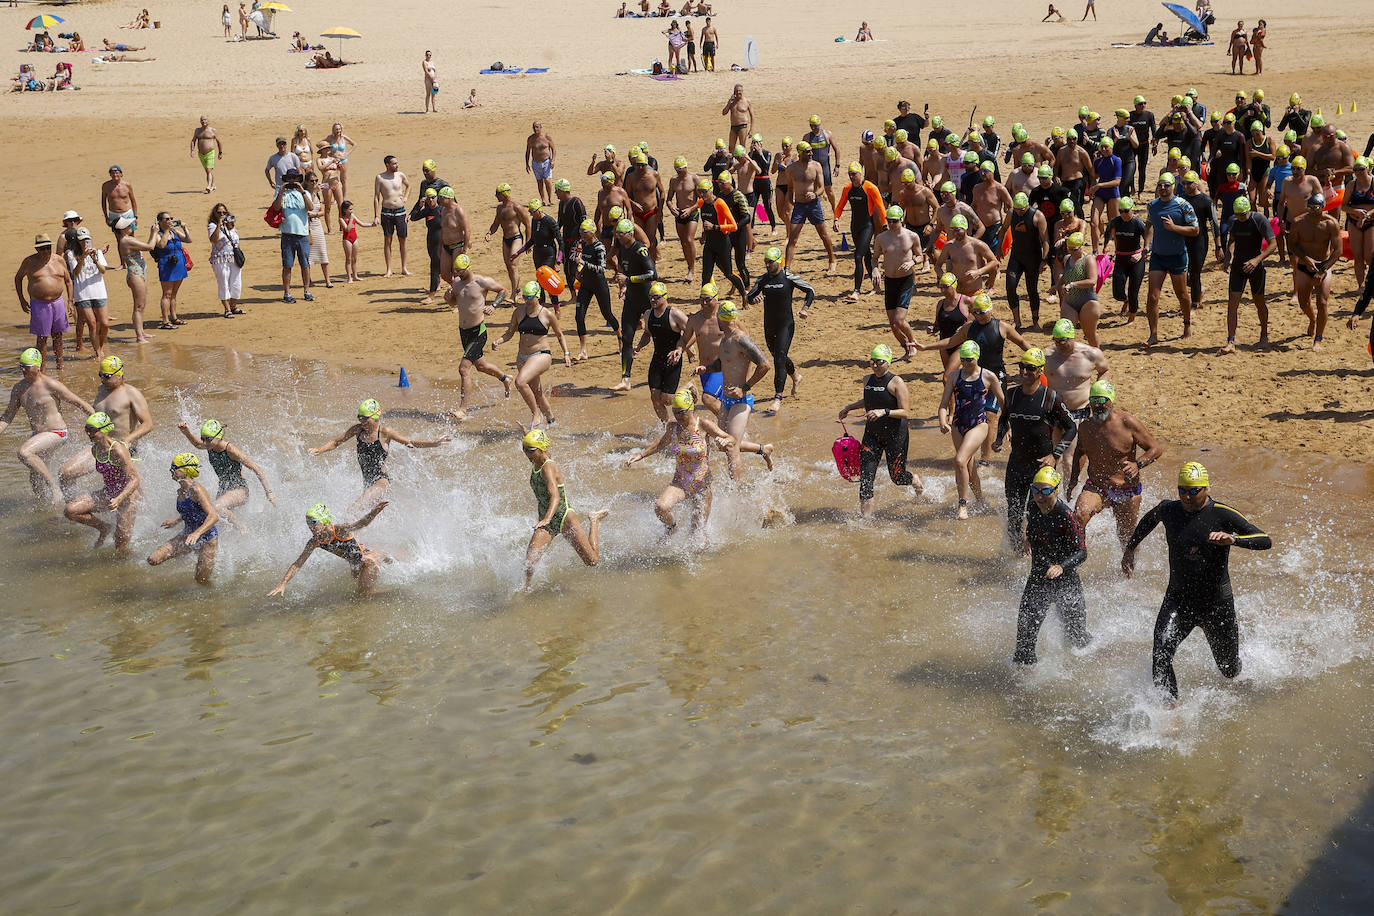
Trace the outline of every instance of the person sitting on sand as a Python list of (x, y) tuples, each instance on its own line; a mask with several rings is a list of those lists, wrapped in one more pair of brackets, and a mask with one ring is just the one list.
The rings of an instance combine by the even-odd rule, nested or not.
[(693, 0), (687, 0), (679, 11), (678, 15), (681, 17), (685, 17), (693, 15), (695, 14)]
[(627, 18), (627, 3), (623, 1), (620, 7), (615, 14), (615, 18)]
[(337, 68), (343, 66), (344, 62), (338, 59), (334, 58), (330, 52), (327, 50), (320, 54), (316, 54), (313, 59), (316, 69), (322, 69)]
[(481, 103), (477, 100), (477, 88), (472, 88), (469, 95), (463, 102), (463, 109), (482, 107)]
[(303, 52), (312, 50), (308, 41), (298, 31), (293, 33), (291, 51), (296, 52)]
[(74, 32), (67, 49), (68, 52), (83, 52), (87, 50), (79, 33)]
[(657, 10), (658, 17), (663, 18), (669, 17), (672, 13), (672, 9), (669, 0), (661, 0)]
[[(1163, 22), (1157, 22), (1155, 26), (1148, 32), (1142, 43), (1148, 46), (1156, 43), (1160, 36), (1163, 35)], [(1162, 41), (1157, 42), (1162, 44)]]
[(858, 42), (872, 41), (875, 40), (873, 34), (866, 21), (862, 22), (854, 40)]
[(1065, 18), (1061, 12), (1051, 3), (1048, 6), (1048, 11), (1046, 16), (1042, 19), (1042, 23), (1047, 21), (1052, 17), (1057, 17), (1057, 21), (1061, 22), (1065, 21)]
[(71, 88), (72, 76), (72, 66), (69, 62), (64, 61), (57, 63), (54, 74), (50, 79), (48, 86), (49, 90), (61, 90)]
[(121, 43), (113, 43), (108, 39), (102, 39), (105, 50), (109, 51), (126, 52), (134, 52), (147, 50), (146, 46), (133, 46)]
[(148, 10), (144, 9), (129, 23), (118, 28), (124, 29), (146, 29), (151, 27), (151, 18)]
[(649, 0), (640, 0), (639, 6), (640, 10), (638, 16), (646, 18), (649, 16), (650, 9)]

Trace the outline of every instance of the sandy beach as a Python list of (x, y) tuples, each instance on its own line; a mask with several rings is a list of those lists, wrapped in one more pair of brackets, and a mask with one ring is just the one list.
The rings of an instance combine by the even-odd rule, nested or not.
[[(782, 134), (802, 135), (808, 115), (821, 113), (847, 162), (864, 127), (878, 127), (904, 97), (962, 129), (972, 110), (996, 116), (1004, 137), (1017, 119), (1039, 138), (1085, 103), (1108, 112), (1141, 91), (1157, 109), (1170, 94), (1195, 85), (1208, 106), (1226, 105), (1235, 88), (1261, 88), (1277, 103), (1293, 90), (1335, 122), (1359, 150), (1370, 130), (1373, 99), (1358, 99), (1368, 84), (1368, 25), (1356, 0), (1325, 3), (1321, 21), (1255, 6), (1242, 15), (1267, 15), (1270, 36), (1263, 77), (1230, 77), (1223, 48), (1113, 49), (1110, 42), (1138, 40), (1166, 12), (1148, 3), (1101, 2), (1098, 22), (1039, 23), (1039, 5), (1001, 0), (980, 5), (981, 17), (924, 28), (941, 8), (925, 3), (913, 21), (875, 9), (837, 19), (820, 3), (769, 3), (717, 9), (722, 72), (663, 82), (621, 73), (667, 57), (660, 20), (613, 20), (610, 2), (484, 6), (441, 21), (421, 4), (302, 3), (275, 18), (280, 39), (226, 42), (212, 2), (153, 9), (161, 29), (118, 30), (135, 8), (98, 2), (53, 8), (92, 45), (104, 38), (148, 47), (151, 63), (91, 64), (89, 55), (18, 54), (19, 24), (41, 8), (0, 9), (16, 26), (3, 60), (12, 73), (21, 59), (49, 69), (56, 58), (74, 58), (79, 92), (7, 95), (2, 135), (21, 152), (0, 175), (0, 188), (25, 205), (0, 231), (16, 262), (37, 230), (54, 231), (66, 208), (94, 214), (107, 165), (121, 163), (146, 217), (167, 208), (192, 228), (191, 253), (202, 262), (182, 288), (180, 312), (197, 320), (137, 351), (128, 342), (128, 293), (118, 276), (112, 285), (113, 347), (135, 360), (154, 360), (165, 343), (225, 345), (260, 353), (298, 353), (441, 378), (456, 377), (455, 316), (418, 305), (427, 264), (421, 232), (410, 236), (414, 278), (381, 279), (381, 234), (364, 229), (360, 284), (319, 291), (318, 303), (281, 304), (276, 237), (259, 218), (268, 201), (261, 172), (275, 137), (304, 122), (317, 142), (337, 118), (355, 141), (349, 192), (364, 220), (372, 216), (367, 190), (384, 154), (394, 153), (417, 185), (421, 159), (435, 157), (479, 230), (485, 230), (496, 182), (509, 179), (521, 200), (535, 191), (521, 161), (530, 121), (538, 117), (559, 146), (556, 177), (569, 177), (584, 200), (596, 195), (584, 164), (603, 144), (648, 141), (664, 168), (678, 152), (697, 164), (726, 127), (719, 111), (735, 80), (743, 83), (757, 113), (756, 128), (773, 150)], [(1367, 406), (1374, 389), (1364, 331), (1343, 327), (1356, 292), (1349, 263), (1337, 268), (1327, 351), (1311, 353), (1299, 311), (1285, 303), (1288, 266), (1269, 269), (1274, 349), (1252, 352), (1257, 323), (1248, 302), (1241, 308), (1240, 354), (1215, 356), (1225, 336), (1225, 276), (1209, 268), (1194, 338), (1180, 342), (1177, 309), (1164, 297), (1162, 345), (1146, 351), (1144, 318), (1127, 327), (1105, 317), (1100, 334), (1124, 403), (1178, 443), (1280, 444), (1361, 458), (1374, 456)], [(784, 414), (827, 413), (854, 396), (869, 346), (889, 338), (879, 300), (844, 303), (849, 262), (827, 278), (820, 244), (808, 229), (794, 267), (819, 287), (819, 305), (798, 330), (792, 353), (805, 378), (798, 400), (785, 402)], [(203, 225), (214, 199), (236, 211), (247, 257), (244, 316), (231, 324), (219, 320)], [(307, 70), (305, 55), (286, 52), (293, 29), (338, 52), (339, 42), (315, 36), (342, 24), (365, 36), (343, 45), (343, 57), (364, 63), (332, 71)], [(611, 338), (593, 334), (589, 363), (547, 376), (554, 386), (608, 387), (617, 377)], [(225, 145), (213, 201), (201, 192), (202, 176), (187, 143), (200, 113), (208, 115)], [(901, 369), (925, 415), (934, 415), (939, 383), (934, 356), (920, 354)], [(692, 303), (671, 226), (660, 265), (675, 305)], [(421, 56), (429, 48), (439, 68), (441, 114), (422, 115)], [(920, 278), (910, 314), (920, 334), (935, 305), (933, 276)], [(504, 280), (497, 242), (479, 240), (473, 248), (475, 269)], [(509, 65), (549, 67), (543, 76), (482, 76), (476, 71), (499, 59)], [(759, 69), (732, 75), (750, 35), (761, 48)], [(26, 339), (16, 304), (3, 331), (11, 349)], [(868, 45), (849, 42), (862, 15), (880, 40)], [(475, 86), (483, 108), (462, 111), (460, 101)], [(1338, 40), (1347, 50), (1338, 61), (1318, 53)], [(331, 235), (330, 255), (341, 273), (338, 235)], [(746, 325), (759, 336), (759, 321), (746, 309)], [(1008, 318), (998, 280), (998, 315)], [(1219, 9), (1219, 28), (1233, 16)]]

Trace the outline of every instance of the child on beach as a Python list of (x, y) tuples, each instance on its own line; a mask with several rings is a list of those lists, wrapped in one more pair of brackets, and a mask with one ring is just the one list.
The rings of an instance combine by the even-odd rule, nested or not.
[(345, 270), (347, 282), (352, 282), (360, 280), (357, 274), (358, 227), (372, 228), (376, 226), (376, 222), (362, 222), (353, 215), (353, 202), (345, 199), (340, 206), (339, 226), (342, 233), (342, 244), (345, 257)]

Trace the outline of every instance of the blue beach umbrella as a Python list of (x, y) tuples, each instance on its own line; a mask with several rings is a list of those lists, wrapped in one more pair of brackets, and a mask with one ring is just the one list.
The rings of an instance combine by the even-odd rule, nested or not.
[(1193, 29), (1200, 35), (1207, 37), (1207, 28), (1193, 11), (1179, 4), (1164, 2), (1163, 6), (1178, 17), (1185, 25)]

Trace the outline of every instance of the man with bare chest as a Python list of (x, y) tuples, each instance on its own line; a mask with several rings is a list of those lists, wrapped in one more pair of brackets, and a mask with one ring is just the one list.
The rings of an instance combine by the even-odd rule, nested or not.
[(792, 208), (792, 213), (789, 221), (785, 260), (785, 264), (794, 264), (794, 254), (797, 241), (804, 225), (809, 222), (815, 227), (827, 252), (829, 273), (834, 273), (836, 266), (834, 247), (826, 222), (824, 211), (820, 198), (826, 181), (823, 167), (812, 158), (810, 144), (806, 141), (799, 141), (796, 146), (798, 159), (787, 167), (788, 184)]
[(1078, 132), (1069, 130), (1065, 138), (1065, 146), (1059, 151), (1056, 162), (1055, 171), (1063, 186), (1068, 190), (1070, 199), (1074, 201), (1075, 213), (1080, 217), (1084, 216), (1083, 205), (1088, 180), (1087, 176), (1092, 172), (1092, 159), (1078, 143)]
[(996, 180), (991, 161), (985, 160), (980, 165), (980, 180), (973, 191), (973, 208), (985, 227), (982, 239), (999, 259), (1003, 253), (1002, 246), (1003, 224), (1013, 205), (1012, 197), (1005, 186)]
[(380, 209), (380, 220), (384, 236), (384, 249), (385, 277), (392, 277), (391, 256), (393, 235), (399, 238), (400, 265), (403, 277), (411, 275), (406, 266), (408, 225), (408, 209), (406, 201), (409, 185), (407, 176), (399, 170), (399, 163), (395, 156), (389, 155), (384, 158), (384, 171), (376, 176), (374, 183), (374, 224), (377, 220)]
[(902, 209), (904, 214), (903, 221), (906, 227), (918, 235), (920, 247), (918, 266), (922, 271), (930, 269), (926, 253), (932, 246), (934, 237), (933, 228), (935, 212), (938, 208), (938, 200), (928, 186), (918, 182), (918, 175), (914, 170), (908, 169), (903, 171), (900, 184), (895, 196), (895, 201)]
[(497, 203), (495, 215), (486, 235), (488, 239), (500, 229), (502, 236), (502, 254), (512, 289), (520, 289), (516, 253), (522, 246), (525, 239), (531, 230), (531, 222), (528, 210), (513, 199), (511, 184), (502, 182), (497, 185), (495, 193)]
[(727, 145), (732, 149), (745, 143), (748, 137), (753, 131), (754, 115), (750, 101), (744, 96), (742, 84), (736, 83), (733, 92), (721, 112), (728, 119), (730, 131)]
[[(140, 390), (125, 382), (123, 362), (118, 356), (106, 356), (100, 362), (98, 368), (100, 384), (92, 401), (93, 412), (108, 414), (113, 426), (109, 436), (127, 446), (131, 455), (137, 457), (140, 440), (153, 430), (154, 426), (145, 396)], [(60, 484), (65, 490), (75, 481), (95, 471), (95, 460), (89, 449), (83, 449), (82, 453), (62, 467), (59, 473)]]
[[(133, 229), (137, 230), (137, 204), (133, 188), (124, 178), (122, 170), (119, 165), (111, 165), (109, 169), (110, 178), (102, 184), (100, 210), (105, 216), (107, 224), (113, 229), (115, 223), (126, 217), (134, 221)], [(120, 267), (124, 266), (122, 257)]]
[(465, 252), (470, 236), (470, 227), (465, 210), (457, 201), (453, 187), (446, 185), (438, 190), (440, 213), (440, 237), (439, 252), (440, 276), (446, 282), (453, 282), (455, 258)]
[(1112, 509), (1115, 518), (1118, 538), (1124, 547), (1137, 524), (1143, 489), (1140, 472), (1162, 456), (1163, 449), (1141, 421), (1115, 406), (1116, 391), (1112, 382), (1102, 379), (1092, 384), (1089, 397), (1089, 416), (1079, 424), (1070, 478), (1065, 494), (1071, 496), (1086, 462), (1088, 468), (1087, 481), (1075, 505), (1079, 522), (1085, 531), (1090, 519), (1107, 507)]
[(968, 234), (969, 221), (962, 213), (950, 219), (950, 237), (944, 246), (937, 262), (937, 271), (941, 273), (948, 271), (956, 276), (958, 290), (966, 295), (972, 295), (994, 287), (999, 269), (999, 261), (987, 244)]
[(674, 217), (678, 239), (682, 250), (687, 272), (685, 282), (692, 283), (695, 279), (696, 249), (696, 237), (701, 215), (696, 205), (696, 186), (699, 178), (689, 170), (686, 158), (679, 155), (674, 161), (675, 172), (668, 185), (667, 194), (667, 207)]
[(716, 318), (721, 330), (717, 360), (699, 367), (699, 373), (719, 372), (722, 377), (719, 417), (721, 427), (732, 437), (728, 451), (730, 476), (738, 481), (742, 470), (740, 452), (759, 453), (771, 471), (772, 445), (760, 445), (745, 440), (749, 415), (753, 411), (754, 399), (750, 389), (771, 372), (771, 364), (766, 354), (737, 324), (739, 317), (737, 307), (728, 300), (720, 305)]
[(65, 258), (54, 253), (52, 241), (48, 235), (40, 234), (35, 237), (34, 252), (22, 261), (14, 277), (14, 282), (21, 309), (29, 318), (29, 329), (36, 339), (36, 350), (45, 357), (49, 338), (53, 339), (53, 351), (57, 368), (63, 369), (62, 335), (70, 328), (67, 318), (67, 302), (72, 301), (73, 291), (72, 280)]
[(647, 164), (647, 157), (640, 151), (632, 150), (631, 155), (633, 167), (624, 175), (624, 189), (630, 200), (630, 212), (647, 237), (651, 255), (656, 261), (658, 257), (658, 228), (662, 220), (663, 190), (659, 172)]
[(217, 156), (222, 158), (223, 150), (215, 129), (209, 125), (208, 117), (202, 115), (199, 126), (195, 130), (191, 139), (191, 152), (198, 157), (206, 176), (205, 194), (215, 190), (214, 173)]
[[(1293, 272), (1294, 287), (1299, 306), (1308, 319), (1307, 334), (1313, 337), (1312, 350), (1317, 351), (1323, 349), (1324, 333), (1327, 321), (1331, 284), (1330, 268), (1341, 258), (1342, 244), (1339, 223), (1333, 215), (1325, 212), (1325, 196), (1319, 193), (1310, 196), (1306, 203), (1306, 212), (1294, 219), (1289, 232), (1289, 251)], [(1314, 291), (1317, 300), (1315, 314), (1312, 303)]]
[(618, 259), (614, 242), (614, 230), (619, 219), (611, 214), (612, 208), (619, 207), (624, 214), (632, 211), (631, 199), (623, 187), (613, 181), (610, 172), (602, 172), (601, 177), (601, 188), (598, 193), (597, 204), (593, 217), (598, 226), (598, 236), (606, 248), (608, 264), (613, 270), (612, 277), (619, 276)]
[(873, 243), (875, 255), (881, 262), (884, 278), (884, 304), (890, 329), (907, 358), (916, 347), (914, 333), (906, 319), (914, 284), (915, 265), (921, 250), (920, 236), (905, 225), (903, 208), (894, 204), (886, 210), (887, 227), (875, 236)]
[[(701, 286), (698, 311), (689, 316), (676, 348), (668, 354), (667, 362), (670, 366), (678, 365), (684, 356), (691, 357), (691, 344), (695, 342), (698, 363), (709, 366), (718, 359), (721, 331), (717, 316), (719, 303), (717, 299), (718, 291), (715, 284), (709, 282)], [(723, 391), (723, 377), (719, 371), (707, 371), (700, 376), (704, 404), (719, 417), (721, 413), (720, 401)]]
[[(489, 339), (485, 321), (503, 301), (507, 291), (493, 278), (475, 274), (471, 269), (471, 262), (468, 255), (460, 254), (454, 260), (455, 275), (452, 286), (445, 293), (445, 300), (459, 317), (460, 340), (463, 350), (459, 365), (461, 383), (460, 406), (449, 413), (457, 420), (465, 420), (472, 388), (474, 369), (501, 381), (505, 389), (505, 397), (510, 397), (512, 381), (508, 375), (484, 358)], [(492, 305), (486, 302), (487, 293), (494, 293), (496, 297)]]
[(1014, 198), (1017, 193), (1024, 193), (1029, 196), (1039, 184), (1036, 172), (1036, 163), (1033, 154), (1026, 153), (1021, 156), (1020, 165), (1010, 173), (1005, 183), (1009, 193)]
[(554, 200), (553, 173), (556, 151), (553, 138), (543, 130), (541, 122), (536, 121), (532, 123), (532, 132), (527, 138), (525, 157), (527, 173), (533, 174), (537, 184), (537, 194), (545, 204), (551, 204)]
[(29, 471), (30, 483), (36, 497), (49, 499), (55, 508), (64, 505), (61, 489), (45, 462), (63, 444), (68, 435), (66, 423), (61, 412), (61, 404), (66, 403), (82, 409), (84, 418), (95, 412), (91, 405), (75, 395), (61, 382), (42, 373), (43, 354), (33, 347), (22, 352), (19, 359), (22, 377), (12, 388), (8, 406), (0, 418), (0, 434), (12, 423), (21, 407), (26, 412), (32, 435), (18, 450), (18, 457)]

